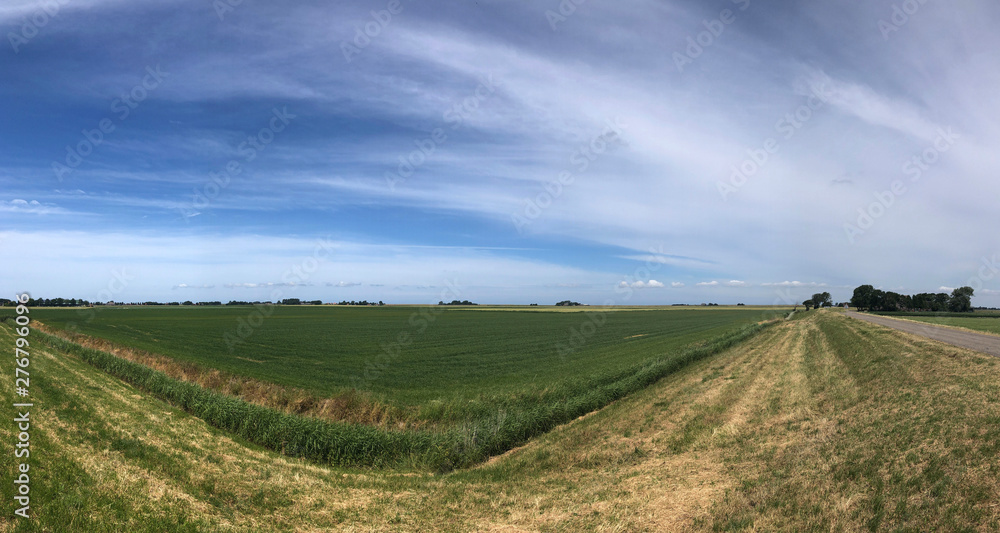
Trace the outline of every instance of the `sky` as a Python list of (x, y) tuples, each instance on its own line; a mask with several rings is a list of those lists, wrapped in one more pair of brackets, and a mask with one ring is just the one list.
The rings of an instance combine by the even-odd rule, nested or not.
[(0, 247), (7, 252), (0, 268), (0, 292), (103, 301), (362, 300), (421, 304), (453, 299), (502, 304), (550, 304), (563, 300), (619, 305), (724, 303), (791, 304), (823, 290), (844, 302), (861, 283), (908, 294), (974, 287), (973, 305), (1000, 306), (1000, 90), (1000, 5), (991, 0), (943, 0), (797, 2), (772, 0), (656, 1), (543, 0), (268, 2), (257, 0), (5, 0), (0, 9)]

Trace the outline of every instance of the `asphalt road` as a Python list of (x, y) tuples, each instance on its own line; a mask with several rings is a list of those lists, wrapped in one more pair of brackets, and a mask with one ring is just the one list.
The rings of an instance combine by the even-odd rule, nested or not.
[(847, 311), (847, 316), (921, 336), (995, 356), (1000, 358), (1000, 337), (938, 326), (926, 323), (859, 313), (852, 311)]

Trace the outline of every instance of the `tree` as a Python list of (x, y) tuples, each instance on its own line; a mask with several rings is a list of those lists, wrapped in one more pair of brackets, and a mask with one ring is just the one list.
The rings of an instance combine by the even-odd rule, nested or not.
[(811, 308), (810, 307), (814, 305), (814, 301), (812, 300), (806, 300), (802, 303), (805, 307), (805, 311), (807, 311)]
[(947, 311), (948, 307), (949, 300), (949, 296), (945, 293), (938, 293), (934, 295), (934, 301), (932, 307), (932, 311), (936, 312), (940, 312)]
[(872, 293), (870, 306), (872, 310), (881, 311), (879, 310), (884, 310), (886, 297), (886, 293), (879, 289), (875, 289)]
[(883, 311), (895, 311), (900, 310), (902, 298), (900, 294), (890, 291), (884, 293), (880, 308)]
[(828, 292), (812, 294), (812, 300), (814, 307), (818, 308), (821, 307), (828, 307), (832, 305), (831, 294)]
[(954, 289), (948, 301), (948, 309), (953, 312), (972, 312), (971, 298), (975, 292), (973, 288), (966, 286)]
[(870, 310), (872, 306), (873, 300), (872, 300), (875, 289), (872, 285), (861, 285), (855, 289), (852, 297), (850, 301), (850, 305), (861, 311)]

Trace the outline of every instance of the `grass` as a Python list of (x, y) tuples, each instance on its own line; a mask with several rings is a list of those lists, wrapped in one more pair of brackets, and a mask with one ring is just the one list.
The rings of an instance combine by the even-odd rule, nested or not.
[[(820, 311), (768, 328), (747, 341), (684, 367), (654, 384), (478, 466), (446, 474), (320, 466), (275, 453), (224, 432), (84, 363), (78, 355), (33, 344), (33, 400), (39, 405), (32, 432), (33, 520), (0, 522), (2, 530), (257, 531), (320, 530), (363, 531), (832, 531), (996, 531), (1000, 526), (1000, 360)], [(7, 480), (14, 476), (13, 455), (2, 454), (0, 468)], [(13, 424), (0, 424), (0, 440), (15, 440)], [(1, 379), (0, 394), (12, 398), (12, 379)], [(12, 344), (9, 326), (0, 327), (0, 345)], [(0, 515), (12, 516), (12, 500), (0, 502)]]
[(1000, 315), (996, 315), (991, 317), (971, 317), (967, 316), (959, 317), (948, 316), (942, 317), (917, 316), (913, 317), (907, 316), (900, 316), (900, 318), (934, 324), (961, 328), (1000, 335)]
[(941, 312), (919, 311), (904, 312), (900, 311), (890, 312), (874, 312), (874, 314), (906, 318), (913, 317), (936, 317), (973, 318), (1000, 318), (1000, 310), (988, 309), (978, 309), (971, 312)]

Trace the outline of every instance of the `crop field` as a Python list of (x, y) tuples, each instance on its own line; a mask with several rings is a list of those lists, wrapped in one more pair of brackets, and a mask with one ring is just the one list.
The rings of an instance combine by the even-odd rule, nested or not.
[(443, 404), (456, 405), (488, 399), (539, 394), (561, 384), (621, 373), (653, 357), (667, 355), (683, 347), (788, 311), (757, 309), (704, 309), (694, 308), (618, 311), (607, 310), (542, 312), (516, 312), (478, 308), (431, 309), (436, 315), (417, 307), (361, 307), (279, 306), (230, 351), (225, 335), (234, 336), (254, 307), (121, 308), (102, 309), (88, 322), (78, 310), (36, 309), (32, 318), (60, 330), (74, 325), (80, 333), (208, 368), (303, 390), (320, 397), (334, 397), (353, 387), (371, 392), (379, 401), (402, 408), (416, 408)]
[[(24, 530), (88, 530), (169, 531), (429, 531), (987, 531), (1000, 529), (1000, 360), (843, 317), (831, 311), (810, 311), (768, 328), (745, 341), (692, 363), (584, 418), (563, 425), (485, 463), (449, 473), (321, 465), (266, 449), (213, 427), (204, 420), (87, 364), (77, 352), (47, 345), (33, 333), (33, 399), (40, 408), (32, 433), (32, 520), (20, 523)], [(0, 455), (0, 469), (13, 476), (13, 454)], [(11, 326), (0, 324), (0, 345), (13, 344)], [(14, 424), (0, 425), (0, 440), (15, 441)], [(13, 380), (0, 380), (0, 394), (13, 397)], [(0, 512), (10, 517), (14, 501), (0, 502)]]
[[(249, 441), (274, 450), (328, 464), (408, 467), (446, 471), (478, 462), (519, 445), (555, 427), (633, 393), (696, 360), (707, 357), (749, 338), (784, 315), (784, 309), (602, 310), (518, 313), (507, 311), (444, 309), (421, 322), (420, 308), (344, 308), (318, 307), (278, 307), (230, 353), (222, 339), (253, 308), (144, 308), (105, 309), (83, 324), (73, 324), (77, 311), (36, 309), (34, 319), (59, 335), (38, 334), (50, 348), (65, 351)], [(90, 337), (58, 328), (86, 332)]]

